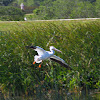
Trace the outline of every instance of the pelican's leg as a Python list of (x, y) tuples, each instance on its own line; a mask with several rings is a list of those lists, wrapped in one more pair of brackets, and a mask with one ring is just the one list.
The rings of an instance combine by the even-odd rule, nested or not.
[(42, 63), (42, 61), (40, 65), (39, 63), (39, 68), (41, 68)]
[(37, 63), (35, 62), (38, 61), (38, 58), (37, 57), (36, 61), (33, 62), (33, 64)]
[(40, 63), (38, 67), (41, 68), (41, 64)]
[(37, 63), (35, 62), (34, 60), (33, 64)]

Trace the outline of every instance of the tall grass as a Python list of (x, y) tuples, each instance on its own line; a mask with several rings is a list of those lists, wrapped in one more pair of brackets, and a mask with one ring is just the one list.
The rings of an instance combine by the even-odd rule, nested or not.
[[(44, 93), (44, 95), (48, 95), (48, 92), (53, 93), (49, 91), (58, 91), (59, 93), (65, 89), (65, 90), (70, 91), (81, 91), (82, 88), (89, 88), (93, 89), (96, 88), (100, 88), (100, 61), (99, 63), (100, 56), (99, 58), (100, 52), (100, 21), (92, 21), (86, 22), (74, 21), (70, 22), (62, 21), (59, 21), (55, 22), (16, 22), (14, 26), (9, 26), (8, 30), (11, 32), (7, 34), (2, 34), (0, 37), (0, 45), (1, 43), (0, 50), (0, 90), (1, 90), (3, 94), (9, 93), (9, 92), (14, 95), (38, 95), (37, 97), (42, 94)], [(69, 65), (73, 70), (71, 71), (58, 64), (54, 62), (48, 61), (44, 61), (41, 68), (38, 67), (38, 64), (33, 65), (32, 62), (33, 62), (33, 58), (36, 53), (36, 52), (31, 49), (30, 50), (24, 47), (26, 46), (30, 46), (31, 45), (37, 45), (47, 50), (49, 50), (49, 46), (53, 45), (54, 46), (59, 49), (63, 52), (63, 54), (57, 53), (55, 54), (58, 56), (64, 59)], [(10, 28), (13, 27), (12, 29)]]

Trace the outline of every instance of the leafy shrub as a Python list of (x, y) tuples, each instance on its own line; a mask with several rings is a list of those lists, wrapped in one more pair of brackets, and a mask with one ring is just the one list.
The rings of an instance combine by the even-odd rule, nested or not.
[(17, 21), (25, 19), (24, 18), (24, 14), (21, 9), (13, 7), (7, 6), (3, 7), (5, 6), (0, 6), (0, 20), (14, 21)]
[[(40, 7), (34, 10), (33, 11), (33, 12), (36, 16), (37, 19), (59, 19), (74, 18), (87, 18), (96, 17), (100, 17), (98, 16), (100, 9), (99, 11), (100, 5), (99, 0), (98, 1), (96, 4), (97, 4), (97, 6), (93, 3), (88, 2), (90, 1), (75, 0), (53, 0), (53, 1), (48, 0), (46, 1), (45, 1), (43, 5), (39, 6)], [(96, 10), (97, 8), (97, 12)]]

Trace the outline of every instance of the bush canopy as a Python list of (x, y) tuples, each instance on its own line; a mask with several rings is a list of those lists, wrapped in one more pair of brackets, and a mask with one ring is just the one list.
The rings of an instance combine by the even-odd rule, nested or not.
[(7, 6), (0, 6), (0, 20), (5, 21), (3, 20), (10, 21), (17, 21), (25, 19), (24, 18), (24, 12), (20, 9), (15, 7)]

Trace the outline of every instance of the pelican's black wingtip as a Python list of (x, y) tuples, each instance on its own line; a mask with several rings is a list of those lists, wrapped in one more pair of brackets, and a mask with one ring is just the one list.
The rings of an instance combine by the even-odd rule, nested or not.
[(36, 49), (36, 46), (26, 46), (24, 47), (29, 48)]

